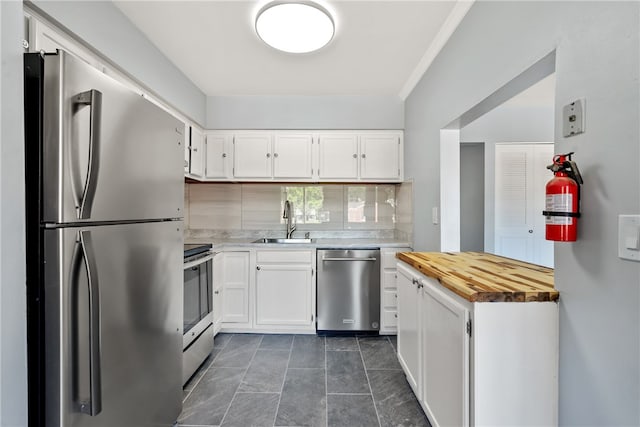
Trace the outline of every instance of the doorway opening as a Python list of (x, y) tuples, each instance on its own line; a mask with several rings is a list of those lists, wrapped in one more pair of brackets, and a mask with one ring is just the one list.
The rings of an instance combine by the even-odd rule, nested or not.
[(442, 220), (441, 251), (483, 251), (546, 266), (553, 267), (553, 244), (544, 240), (544, 218), (541, 213), (544, 208), (544, 185), (551, 175), (544, 166), (551, 163), (553, 153), (555, 89), (555, 52), (552, 52), (468, 111), (464, 113), (441, 131), (441, 163), (448, 166), (441, 170), (441, 198)]

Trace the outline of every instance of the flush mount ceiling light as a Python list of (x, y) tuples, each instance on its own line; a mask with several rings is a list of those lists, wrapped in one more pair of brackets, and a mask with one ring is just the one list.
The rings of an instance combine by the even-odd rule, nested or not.
[(256, 17), (255, 26), (258, 36), (266, 43), (272, 47), (279, 50), (292, 53), (308, 53), (319, 49), (326, 45), (333, 37), (335, 30), (334, 20), (328, 10), (316, 3), (308, 1), (287, 2), (283, 1), (275, 1), (267, 4), (260, 9)]

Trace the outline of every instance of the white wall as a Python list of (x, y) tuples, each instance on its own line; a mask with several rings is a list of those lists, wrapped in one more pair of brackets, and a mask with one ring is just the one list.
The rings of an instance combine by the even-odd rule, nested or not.
[(27, 417), (26, 323), (25, 253), (24, 230), (24, 166), (22, 47), (23, 30), (22, 3), (15, 1), (0, 1), (0, 57), (1, 63), (0, 90), (0, 197), (1, 201), (0, 208), (0, 426), (25, 426)]
[(216, 96), (207, 98), (207, 113), (206, 128), (211, 129), (402, 129), (404, 125), (404, 104), (400, 98), (395, 96), (336, 96)]
[(111, 1), (63, 1), (35, 0), (31, 3), (37, 8), (65, 27), (150, 89), (167, 102), (202, 126), (205, 125), (206, 96), (190, 80), (151, 43), (141, 31), (137, 29)]
[[(414, 178), (416, 187), (415, 218), (429, 218), (431, 206), (439, 204), (440, 156), (440, 129), (556, 48), (556, 89), (555, 122), (559, 122), (562, 106), (582, 96), (587, 98), (587, 133), (569, 139), (563, 138), (560, 125), (555, 125), (556, 151), (574, 151), (585, 180), (578, 242), (555, 245), (555, 282), (560, 294), (560, 396), (559, 421), (561, 425), (638, 425), (640, 421), (640, 264), (617, 259), (617, 214), (640, 213), (640, 138), (638, 124), (640, 98), (638, 90), (640, 2), (500, 2), (482, 1), (475, 4), (405, 103), (405, 167), (407, 178)], [(426, 221), (417, 221), (415, 228), (415, 249), (420, 250), (439, 250), (440, 229)]]

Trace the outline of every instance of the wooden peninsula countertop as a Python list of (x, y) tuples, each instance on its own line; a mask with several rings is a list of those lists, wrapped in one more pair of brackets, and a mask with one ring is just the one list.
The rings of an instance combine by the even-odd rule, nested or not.
[(396, 257), (425, 275), (437, 279), (442, 285), (456, 294), (472, 302), (518, 302), (557, 301), (560, 293), (554, 288), (554, 280), (553, 269), (486, 253), (476, 252), (442, 253), (436, 252), (404, 252), (397, 253)]

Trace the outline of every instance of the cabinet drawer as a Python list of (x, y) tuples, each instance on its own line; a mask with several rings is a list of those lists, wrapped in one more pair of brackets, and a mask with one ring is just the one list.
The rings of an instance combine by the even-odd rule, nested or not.
[(383, 269), (396, 269), (396, 259), (395, 257), (397, 250), (383, 250), (381, 254), (381, 257), (382, 261), (381, 265)]
[(312, 251), (308, 251), (258, 251), (256, 254), (257, 263), (284, 263), (288, 264), (295, 263), (299, 263), (312, 264)]
[(382, 273), (382, 284), (383, 288), (396, 288), (397, 274), (398, 273), (394, 270), (389, 271), (385, 269)]
[(394, 290), (385, 290), (382, 297), (383, 301), (383, 307), (388, 308), (394, 308), (394, 310), (397, 306), (397, 292)]
[(383, 310), (383, 323), (387, 328), (391, 327), (393, 328), (397, 327), (397, 311), (393, 310)]

